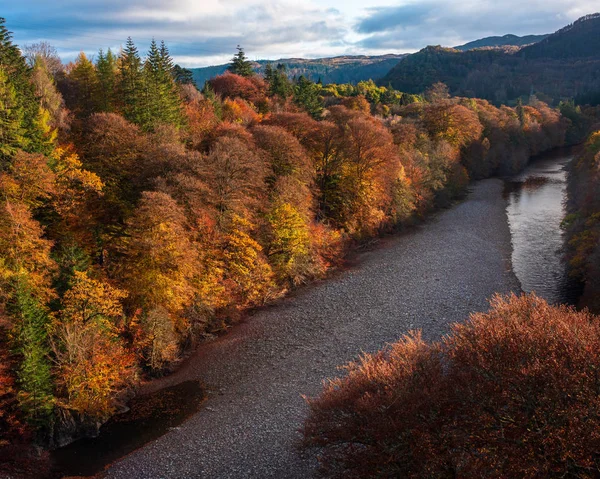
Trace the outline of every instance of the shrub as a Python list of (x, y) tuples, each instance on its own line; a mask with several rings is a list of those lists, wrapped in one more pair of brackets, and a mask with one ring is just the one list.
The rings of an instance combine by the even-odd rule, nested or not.
[(600, 323), (597, 317), (565, 306), (553, 307), (534, 295), (519, 296), (493, 297), (490, 312), (473, 314), (467, 323), (453, 325), (452, 333), (439, 343), (427, 343), (415, 332), (380, 353), (362, 356), (361, 361), (348, 365), (348, 375), (329, 382), (320, 397), (309, 400), (310, 414), (304, 428), (306, 446), (321, 446), (323, 472), (330, 477), (456, 477), (469, 478), (492, 477), (597, 477), (600, 473), (600, 336)]

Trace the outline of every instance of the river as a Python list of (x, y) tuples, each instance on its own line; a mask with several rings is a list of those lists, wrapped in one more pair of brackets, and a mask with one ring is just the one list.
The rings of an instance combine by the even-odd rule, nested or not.
[(580, 293), (580, 286), (570, 278), (563, 260), (564, 232), (560, 226), (566, 212), (567, 166), (576, 154), (573, 149), (560, 149), (533, 159), (525, 170), (505, 182), (505, 196), (507, 200), (507, 211), (512, 241), (512, 266), (524, 292), (534, 292), (552, 304), (575, 303)]
[[(340, 374), (338, 367), (365, 352), (375, 352), (413, 329), (422, 329), (425, 339), (436, 340), (448, 332), (451, 323), (465, 320), (472, 311), (485, 311), (492, 294), (534, 290), (552, 302), (569, 300), (568, 283), (560, 257), (562, 234), (559, 227), (564, 213), (565, 177), (564, 167), (572, 157), (564, 152), (537, 159), (521, 174), (507, 180), (491, 179), (475, 183), (466, 201), (434, 215), (425, 224), (385, 240), (372, 251), (360, 255), (356, 265), (324, 281), (305, 287), (274, 305), (261, 310), (226, 335), (203, 346), (172, 375), (144, 385), (136, 401), (141, 404), (163, 391), (173, 391), (186, 385), (202, 383), (205, 387), (184, 413), (172, 420), (159, 408), (149, 413), (160, 426), (157, 434), (139, 430), (135, 415), (124, 430), (118, 423), (108, 430), (108, 439), (90, 440), (61, 454), (59, 471), (68, 475), (94, 474), (119, 457), (123, 458), (109, 465), (104, 475), (110, 478), (250, 478), (309, 478), (316, 469), (315, 458), (298, 452), (299, 431), (307, 411), (302, 395), (318, 395), (323, 380)], [(111, 435), (126, 433), (115, 450)]]

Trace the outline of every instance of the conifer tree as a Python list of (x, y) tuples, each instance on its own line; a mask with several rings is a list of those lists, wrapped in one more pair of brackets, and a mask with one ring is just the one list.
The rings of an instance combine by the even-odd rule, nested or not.
[(148, 114), (147, 123), (142, 127), (150, 129), (161, 123), (166, 123), (178, 126), (182, 123), (182, 115), (179, 95), (172, 75), (173, 65), (173, 61), (166, 46), (163, 41), (159, 48), (154, 40), (152, 40), (146, 61), (144, 67), (144, 72), (147, 88), (147, 108)]
[(25, 142), (23, 124), (23, 111), (18, 105), (17, 93), (14, 87), (10, 82), (5, 72), (0, 68), (0, 162), (0, 169), (4, 169), (6, 160), (12, 157), (19, 147), (22, 147)]
[(189, 84), (196, 86), (195, 80), (194, 80), (192, 71), (186, 68), (184, 68), (179, 65), (174, 65), (172, 75), (176, 83), (184, 85)]
[(111, 112), (115, 110), (115, 90), (117, 82), (117, 59), (110, 49), (105, 53), (100, 49), (96, 66), (98, 81), (98, 86), (97, 107), (99, 111), (106, 112)]
[(20, 322), (17, 327), (17, 349), (22, 357), (20, 367), (18, 371), (19, 391), (18, 397), (21, 408), (30, 422), (35, 426), (42, 427), (46, 425), (50, 419), (53, 407), (53, 392), (48, 341), (48, 315), (41, 305), (28, 288), (24, 279), (20, 278), (16, 289), (16, 302), (17, 316)]
[(147, 119), (145, 87), (144, 76), (142, 70), (142, 63), (137, 48), (130, 36), (128, 38), (125, 47), (121, 54), (119, 65), (120, 80), (118, 87), (120, 100), (122, 104), (122, 111), (125, 118), (130, 121), (140, 126), (147, 124)]
[(321, 100), (319, 97), (321, 86), (312, 82), (303, 76), (300, 76), (294, 88), (294, 99), (295, 103), (305, 109), (312, 117), (316, 119), (320, 118), (323, 111), (323, 105)]
[(254, 71), (251, 63), (247, 58), (244, 52), (243, 48), (238, 45), (237, 48), (237, 54), (235, 54), (228, 69), (232, 73), (242, 76), (249, 77), (254, 75)]
[[(0, 69), (5, 77), (0, 83), (0, 113), (5, 119), (5, 125), (0, 124), (0, 135), (2, 145), (0, 153), (0, 161), (8, 159), (11, 150), (20, 148), (30, 152), (40, 152), (45, 150), (43, 133), (39, 128), (39, 107), (36, 99), (34, 86), (31, 80), (31, 71), (17, 46), (12, 43), (12, 35), (5, 26), (5, 19), (0, 16)], [(11, 141), (5, 144), (5, 139)], [(8, 128), (5, 132), (2, 128)]]

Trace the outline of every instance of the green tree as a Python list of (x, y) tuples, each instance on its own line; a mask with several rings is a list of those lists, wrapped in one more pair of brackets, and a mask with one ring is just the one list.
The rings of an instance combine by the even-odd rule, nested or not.
[(300, 76), (294, 88), (294, 100), (297, 105), (301, 107), (314, 118), (317, 119), (321, 117), (324, 108), (320, 96), (321, 86), (309, 80), (303, 76)]
[(156, 40), (152, 40), (146, 61), (144, 65), (144, 72), (147, 95), (147, 108), (146, 123), (142, 126), (148, 129), (153, 129), (157, 124), (166, 123), (180, 126), (182, 122), (181, 102), (174, 79), (172, 75), (173, 65), (172, 59), (166, 46), (163, 42), (159, 48), (155, 41)]
[(16, 290), (16, 315), (19, 321), (16, 332), (17, 344), (17, 350), (22, 357), (18, 373), (19, 390), (18, 397), (19, 403), (30, 423), (37, 427), (46, 426), (51, 417), (54, 403), (48, 340), (48, 315), (38, 300), (34, 297), (23, 278), (19, 278)]
[(111, 112), (115, 110), (115, 91), (117, 84), (117, 58), (109, 48), (106, 54), (100, 49), (96, 66), (98, 82), (98, 93), (97, 100), (98, 110), (104, 112)]
[[(39, 118), (40, 114), (39, 104), (36, 98), (34, 85), (31, 80), (31, 71), (17, 46), (12, 43), (12, 35), (6, 27), (4, 18), (0, 17), (0, 70), (5, 78), (0, 81), (0, 117), (4, 116), (5, 122), (3, 126), (0, 119), (0, 135), (2, 140), (0, 150), (0, 160), (6, 160), (11, 149), (20, 148), (30, 152), (44, 152), (46, 148), (44, 133), (40, 128)], [(11, 144), (6, 144), (3, 138), (10, 139)]]
[(277, 95), (285, 99), (289, 97), (293, 92), (293, 87), (287, 76), (285, 64), (278, 64), (275, 70), (270, 63), (265, 67), (265, 79), (269, 85), (269, 94), (273, 96)]
[(172, 73), (173, 78), (176, 83), (184, 85), (189, 84), (196, 86), (195, 80), (194, 80), (192, 71), (186, 68), (181, 67), (181, 66), (176, 64), (173, 68)]
[(5, 161), (14, 155), (18, 148), (23, 146), (25, 142), (23, 123), (23, 110), (19, 107), (17, 93), (14, 87), (10, 82), (5, 72), (0, 68), (0, 160), (3, 160), (2, 166), (4, 170)]
[(144, 76), (142, 70), (142, 63), (137, 48), (130, 36), (122, 52), (119, 64), (119, 75), (120, 79), (118, 87), (123, 114), (126, 119), (140, 126), (146, 124), (147, 120), (146, 108), (145, 105), (146, 101)]
[(232, 59), (230, 66), (228, 68), (229, 71), (240, 76), (249, 77), (255, 75), (254, 71), (252, 67), (252, 63), (248, 60), (244, 52), (243, 48), (238, 45), (237, 48), (237, 52)]

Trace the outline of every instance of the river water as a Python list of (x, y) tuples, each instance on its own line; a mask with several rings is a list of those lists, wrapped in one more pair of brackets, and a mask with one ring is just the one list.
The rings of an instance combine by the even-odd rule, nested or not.
[(565, 239), (561, 224), (566, 211), (567, 166), (576, 154), (570, 149), (560, 149), (533, 159), (526, 169), (519, 174), (506, 180), (505, 193), (508, 202), (507, 211), (513, 245), (512, 260), (513, 270), (525, 292), (534, 292), (552, 304), (565, 303), (575, 303), (579, 294), (579, 286), (569, 278), (565, 264), (562, 260), (562, 250)]

